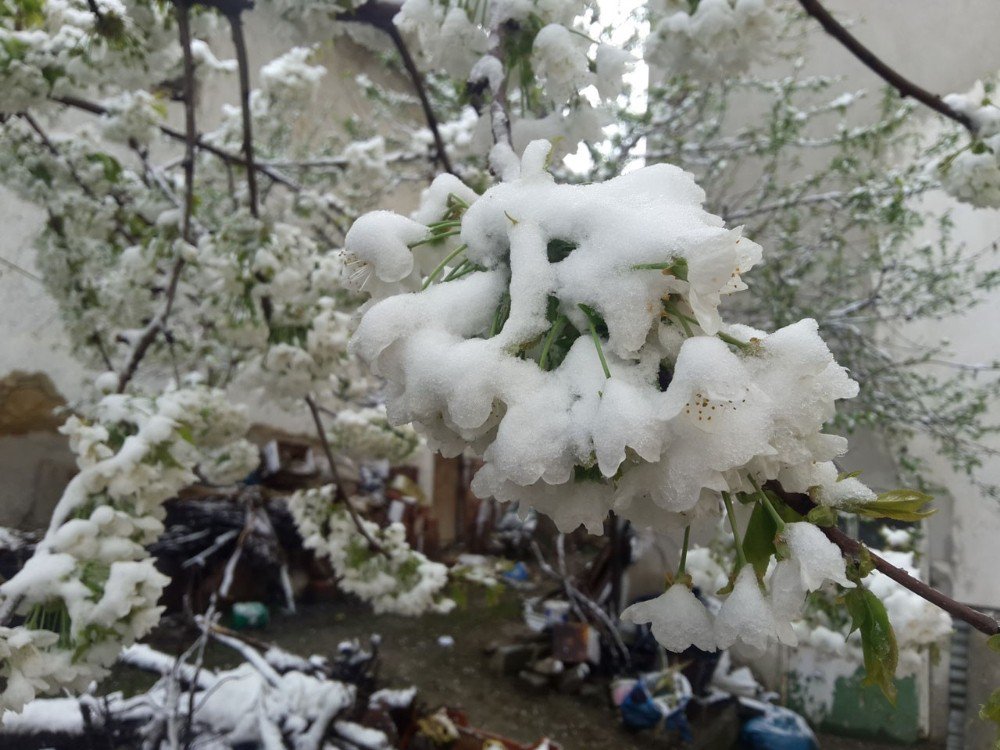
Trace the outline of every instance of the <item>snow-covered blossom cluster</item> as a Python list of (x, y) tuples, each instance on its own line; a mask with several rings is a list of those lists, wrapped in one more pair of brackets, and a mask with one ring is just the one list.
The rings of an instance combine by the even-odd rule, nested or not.
[[(387, 409), (392, 423), (414, 422), (434, 447), (451, 456), (471, 447), (484, 455), (485, 463), (473, 486), (482, 494), (523, 501), (551, 513), (568, 530), (583, 522), (595, 530), (610, 508), (645, 526), (659, 515), (715, 505), (718, 491), (750, 491), (749, 477), (762, 481), (787, 476), (811, 488), (828, 461), (845, 450), (845, 440), (821, 433), (837, 399), (853, 396), (857, 389), (818, 337), (814, 322), (803, 321), (771, 334), (722, 323), (717, 309), (723, 296), (745, 288), (740, 276), (760, 260), (760, 248), (701, 209), (703, 195), (687, 174), (665, 165), (646, 168), (599, 185), (558, 185), (543, 168), (549, 145), (538, 141), (526, 152), (519, 175), (476, 197), (444, 176), (429, 190), (413, 220), (383, 211), (361, 217), (348, 234), (346, 250), (366, 265), (366, 272), (380, 285), (374, 298), (414, 289), (437, 257), (453, 259), (417, 294), (400, 294), (378, 302), (366, 312), (351, 346), (389, 383)], [(432, 242), (436, 225), (416, 220), (449, 215), (450, 206), (468, 203), (459, 228)]]
[(666, 592), (655, 599), (634, 604), (622, 613), (623, 621), (635, 623), (650, 623), (653, 634), (662, 645), (672, 651), (681, 652), (693, 645), (705, 651), (728, 648), (738, 642), (762, 650), (772, 639), (796, 646), (799, 637), (791, 624), (801, 619), (807, 593), (818, 590), (828, 581), (849, 586), (844, 561), (839, 549), (813, 524), (806, 522), (789, 523), (781, 533), (781, 540), (787, 547), (787, 555), (773, 566), (765, 585), (761, 583), (752, 565), (746, 564), (739, 570), (731, 591), (714, 615), (695, 595), (684, 581), (675, 582)]
[(943, 99), (953, 109), (969, 117), (976, 128), (975, 138), (959, 151), (936, 162), (936, 168), (945, 190), (959, 200), (977, 207), (1000, 207), (1000, 108), (991, 100), (992, 90), (988, 91), (982, 81), (977, 81), (971, 90), (964, 94), (950, 94)]
[[(178, 72), (180, 53), (167, 6), (147, 0), (96, 0), (90, 4), (85, 0), (47, 0), (39, 3), (13, 2), (0, 6), (0, 66), (4, 83), (0, 97), (0, 112), (10, 115), (35, 109), (53, 98), (76, 94), (100, 86), (111, 77), (125, 87), (136, 87), (151, 81), (157, 75), (161, 81)], [(201, 16), (202, 23), (210, 22), (210, 16)]]
[(772, 0), (664, 0), (652, 9), (652, 30), (645, 44), (645, 60), (655, 69), (663, 70), (668, 75), (690, 75), (697, 78), (714, 81), (743, 73), (752, 64), (762, 59), (773, 50), (779, 28), (777, 3)]
[[(718, 309), (723, 297), (745, 288), (741, 276), (761, 260), (761, 248), (702, 209), (704, 195), (687, 173), (667, 165), (650, 166), (601, 184), (560, 186), (545, 170), (550, 144), (536, 141), (519, 163), (509, 157), (502, 165), (505, 181), (477, 197), (450, 177), (438, 178), (411, 219), (381, 211), (358, 219), (344, 245), (374, 281), (377, 302), (365, 312), (351, 346), (387, 383), (387, 414), (393, 423), (413, 422), (432, 447), (449, 456), (473, 449), (485, 462), (472, 483), (475, 492), (546, 512), (567, 532), (582, 523), (598, 534), (609, 509), (639, 526), (676, 533), (692, 522), (716, 524), (721, 512), (721, 492), (754, 498), (765, 481), (780, 480), (789, 491), (812, 491), (817, 502), (864, 502), (874, 495), (856, 479), (840, 481), (831, 460), (846, 450), (846, 440), (822, 432), (837, 399), (853, 397), (858, 389), (819, 337), (815, 321), (803, 320), (771, 334), (723, 322)], [(814, 526), (795, 523), (785, 531), (791, 555), (775, 571), (790, 599), (760, 607), (759, 623), (726, 614), (748, 612), (766, 600), (751, 569), (743, 569), (716, 628), (719, 643), (758, 642), (783, 622), (782, 637), (792, 638), (787, 622), (806, 594), (827, 578), (845, 583), (840, 555)], [(743, 622), (745, 631), (726, 630), (726, 622)]]
[[(24, 567), (0, 587), (3, 606), (25, 618), (23, 624), (0, 631), (3, 685), (0, 706), (17, 710), (37, 693), (84, 689), (88, 683), (103, 676), (122, 648), (149, 632), (158, 621), (162, 608), (156, 604), (168, 579), (157, 571), (144, 547), (162, 532), (163, 502), (196, 480), (196, 470), (243, 476), (257, 465), (257, 452), (244, 450), (245, 417), (226, 403), (220, 393), (203, 388), (171, 390), (156, 399), (112, 394), (101, 399), (89, 420), (71, 416), (62, 429), (76, 455), (80, 472), (68, 485), (53, 514), (48, 531)], [(243, 457), (238, 467), (234, 456)]]
[[(261, 148), (278, 142), (287, 142), (298, 119), (314, 99), (320, 83), (327, 71), (324, 67), (313, 63), (314, 51), (312, 47), (295, 47), (262, 66), (259, 73), (259, 86), (250, 92), (249, 103), (254, 129), (254, 137)], [(223, 119), (219, 127), (207, 136), (207, 140), (215, 145), (238, 149), (242, 141), (242, 113), (239, 107), (224, 105), (222, 111)]]
[(389, 424), (384, 405), (357, 409), (342, 409), (328, 422), (328, 438), (333, 449), (357, 462), (379, 460), (386, 460), (393, 464), (403, 462), (412, 455), (419, 444), (419, 437), (408, 424), (396, 427)]
[(406, 615), (418, 615), (430, 611), (447, 613), (455, 604), (442, 596), (442, 591), (448, 581), (448, 569), (444, 565), (431, 561), (407, 544), (405, 528), (401, 523), (393, 523), (383, 528), (374, 523), (359, 518), (368, 535), (380, 547), (376, 550), (358, 531), (348, 509), (341, 503), (335, 502), (334, 488), (329, 485), (320, 488), (297, 491), (288, 498), (288, 506), (306, 546), (330, 561), (342, 589), (371, 604), (376, 614), (385, 612)]
[[(533, 139), (551, 139), (559, 156), (574, 152), (581, 140), (595, 141), (601, 138), (602, 128), (612, 122), (609, 111), (600, 103), (613, 101), (623, 91), (625, 75), (635, 61), (628, 50), (592, 38), (587, 33), (588, 6), (572, 0), (531, 0), (515, 2), (491, 0), (472, 6), (464, 3), (429, 0), (406, 0), (394, 20), (400, 30), (417, 41), (427, 66), (491, 95), (503, 90), (522, 107), (511, 111), (511, 131), (514, 148), (520, 153)], [(473, 152), (484, 154), (492, 144), (489, 112), (474, 118), (474, 137), (464, 139)], [(491, 41), (491, 30), (502, 29), (499, 47)]]
[(364, 374), (348, 357), (347, 344), (352, 328), (349, 301), (345, 299), (345, 270), (339, 254), (325, 251), (298, 226), (280, 221), (269, 225), (241, 211), (228, 218), (217, 232), (203, 236), (192, 256), (193, 280), (201, 288), (200, 324), (210, 328), (227, 353), (239, 353), (242, 370), (248, 378), (266, 388), (270, 396), (292, 401), (312, 392), (333, 392), (346, 396), (363, 394), (369, 386)]

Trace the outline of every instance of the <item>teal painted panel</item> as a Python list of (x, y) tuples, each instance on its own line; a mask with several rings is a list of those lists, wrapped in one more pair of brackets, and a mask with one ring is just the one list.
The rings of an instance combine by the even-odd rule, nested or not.
[[(849, 677), (837, 678), (833, 695), (833, 703), (828, 713), (824, 717), (809, 716), (819, 730), (834, 734), (908, 744), (917, 742), (920, 738), (919, 707), (918, 688), (916, 678), (912, 676), (896, 680), (897, 700), (895, 705), (889, 702), (878, 687), (862, 684), (865, 674), (863, 667)], [(793, 683), (788, 702), (791, 708), (808, 716), (808, 712), (802, 703), (801, 696)], [(797, 676), (793, 673), (789, 677), (794, 681)]]

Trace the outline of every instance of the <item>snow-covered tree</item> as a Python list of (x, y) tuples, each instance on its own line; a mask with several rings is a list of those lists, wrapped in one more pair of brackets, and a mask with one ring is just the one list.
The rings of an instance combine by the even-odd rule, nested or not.
[[(121, 649), (155, 625), (163, 581), (143, 548), (160, 531), (161, 502), (194, 481), (229, 483), (253, 467), (244, 417), (224, 389), (240, 384), (312, 419), (329, 461), (333, 485), (294, 494), (289, 503), (308, 547), (328, 557), (347, 589), (384, 610), (411, 614), (443, 607), (448, 571), (407, 547), (399, 527), (379, 528), (361, 517), (337, 471), (334, 452), (399, 459), (416, 445), (410, 423), (434, 451), (482, 456), (473, 491), (547, 513), (561, 529), (601, 530), (608, 513), (678, 539), (683, 552), (665, 594), (624, 611), (623, 620), (647, 623), (670, 650), (799, 642), (809, 593), (838, 591), (872, 679), (889, 691), (898, 656), (881, 585), (864, 581), (873, 569), (991, 635), (998, 623), (949, 599), (837, 530), (839, 515), (920, 520), (931, 497), (913, 490), (877, 493), (836, 466), (848, 440), (824, 430), (882, 424), (897, 443), (926, 428), (961, 468), (976, 469), (988, 388), (967, 395), (963, 379), (930, 377), (909, 369), (941, 354), (908, 360), (886, 344), (886, 324), (965, 309), (996, 279), (949, 265), (953, 250), (945, 240), (907, 255), (920, 216), (906, 201), (942, 180), (959, 196), (988, 204), (995, 118), (983, 92), (944, 101), (918, 90), (864, 49), (861, 54), (890, 84), (960, 122), (975, 135), (971, 147), (949, 156), (947, 138), (931, 156), (886, 174), (873, 160), (907, 140), (907, 110), (892, 99), (873, 123), (820, 138), (809, 124), (851, 107), (852, 97), (822, 100), (830, 81), (794, 75), (774, 82), (746, 74), (765, 50), (794, 44), (790, 7), (766, 0), (660, 1), (643, 10), (651, 31), (624, 38), (588, 4), (567, 0), (336, 2), (281, 0), (285, 20), (366, 43), (411, 81), (414, 96), (359, 79), (376, 113), (422, 112), (420, 125), (399, 116), (376, 135), (353, 124), (329, 131), (308, 120), (324, 70), (309, 47), (296, 47), (260, 68), (252, 89), (243, 21), (250, 6), (234, 0), (199, 3), (102, 0), (0, 0), (0, 178), (47, 213), (38, 261), (81, 357), (104, 372), (66, 427), (82, 471), (67, 489), (37, 553), (18, 575), (1, 585), (3, 706), (18, 708), (37, 693), (78, 688), (102, 674)], [(731, 535), (720, 611), (712, 615), (692, 592), (687, 557), (722, 528)], [(231, 76), (239, 105), (224, 108), (212, 130), (198, 129), (197, 86)], [(761, 96), (772, 105), (764, 126), (732, 127), (726, 120), (738, 93)], [(411, 215), (374, 209), (405, 181), (428, 184)], [(804, 177), (791, 169), (803, 148), (833, 151), (830, 164)], [(51, 135), (49, 125), (72, 109), (95, 117), (70, 135)], [(653, 71), (649, 92), (631, 92), (627, 78), (641, 55)], [(842, 40), (854, 39), (813, 0), (801, 6)], [(221, 60), (209, 43), (228, 27), (236, 60)], [(761, 175), (750, 192), (730, 192), (740, 166)], [(589, 153), (588, 171), (568, 167), (565, 156)], [(959, 395), (959, 405), (939, 415), (933, 400)], [(858, 396), (858, 407), (837, 414), (837, 402)], [(921, 468), (900, 454), (909, 479)], [(738, 504), (751, 509), (749, 524), (739, 522)]]

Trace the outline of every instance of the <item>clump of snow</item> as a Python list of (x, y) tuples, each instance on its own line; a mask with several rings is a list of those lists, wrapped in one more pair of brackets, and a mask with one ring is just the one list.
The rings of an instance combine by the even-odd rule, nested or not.
[(807, 591), (816, 591), (827, 581), (833, 581), (843, 586), (849, 586), (850, 582), (846, 576), (845, 562), (839, 548), (825, 536), (819, 528), (811, 523), (789, 523), (782, 533), (782, 537), (789, 550), (789, 559), (798, 566), (802, 587)]

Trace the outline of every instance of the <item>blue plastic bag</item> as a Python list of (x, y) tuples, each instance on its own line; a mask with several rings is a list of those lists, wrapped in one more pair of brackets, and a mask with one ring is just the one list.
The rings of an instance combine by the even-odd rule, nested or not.
[(805, 719), (791, 710), (777, 706), (770, 706), (764, 715), (751, 719), (743, 725), (740, 737), (742, 750), (820, 750), (816, 738)]
[(637, 730), (651, 729), (662, 724), (665, 729), (678, 731), (684, 741), (692, 741), (693, 737), (685, 710), (688, 698), (684, 696), (673, 710), (666, 711), (663, 703), (654, 699), (645, 681), (639, 680), (619, 707), (624, 726), (630, 729)]

